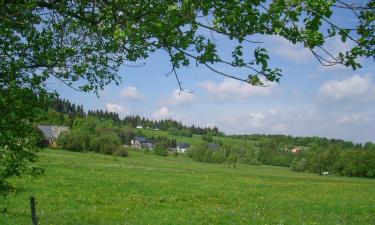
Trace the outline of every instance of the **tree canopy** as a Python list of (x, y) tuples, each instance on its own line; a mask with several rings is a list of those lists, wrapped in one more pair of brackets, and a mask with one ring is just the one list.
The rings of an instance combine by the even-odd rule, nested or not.
[[(262, 85), (266, 82), (279, 82), (281, 75), (281, 68), (270, 68), (268, 52), (253, 37), (257, 35), (270, 35), (279, 36), (293, 43), (299, 43), (308, 48), (320, 63), (327, 66), (341, 64), (355, 69), (360, 67), (358, 59), (362, 57), (374, 57), (375, 0), (370, 0), (365, 3), (349, 3), (343, 0), (251, 0), (246, 1), (234, 0), (223, 1), (183, 0), (168, 1), (148, 0), (58, 0), (0, 0), (0, 7), (0, 140), (0, 188), (8, 177), (20, 174), (23, 169), (24, 161), (33, 160), (29, 153), (31, 148), (20, 148), (24, 142), (31, 138), (29, 132), (23, 132), (30, 128), (30, 123), (35, 117), (35, 113), (47, 95), (54, 92), (48, 84), (50, 78), (56, 79), (76, 90), (96, 93), (106, 85), (112, 82), (117, 84), (122, 80), (117, 72), (120, 66), (133, 62), (130, 66), (139, 66), (139, 60), (146, 59), (156, 50), (163, 50), (169, 55), (172, 69), (170, 73), (174, 74), (181, 90), (183, 90), (177, 71), (179, 68), (193, 64), (205, 66), (220, 75), (246, 82), (253, 85)], [(328, 39), (338, 35), (343, 42), (350, 41), (354, 45), (350, 50), (334, 55), (325, 48), (325, 44)], [(221, 35), (232, 40), (236, 43), (229, 60), (219, 54), (213, 35)], [(331, 18), (336, 8), (338, 10), (347, 10), (357, 21), (353, 27), (343, 27)], [(246, 70), (248, 74), (244, 77), (233, 74), (228, 74), (215, 68), (219, 64)], [(12, 154), (20, 156), (17, 165), (7, 164)], [(252, 45), (251, 58), (243, 48)], [(212, 35), (202, 35), (203, 30), (208, 31)], [(34, 99), (35, 104), (30, 104), (29, 99)]]
[[(32, 0), (30, 1), (1, 1), (0, 35), (1, 57), (1, 74), (12, 73), (2, 77), (1, 84), (8, 84), (11, 79), (15, 85), (36, 88), (46, 88), (46, 80), (52, 76), (71, 87), (85, 91), (96, 91), (112, 81), (117, 83), (121, 80), (117, 73), (120, 66), (127, 62), (134, 62), (149, 57), (151, 53), (159, 49), (164, 50), (169, 54), (173, 73), (179, 68), (194, 63), (203, 65), (221, 75), (258, 85), (262, 84), (261, 76), (267, 81), (279, 81), (282, 71), (278, 68), (269, 68), (267, 49), (255, 47), (260, 44), (251, 39), (255, 35), (274, 35), (282, 37), (293, 43), (300, 43), (311, 51), (318, 61), (325, 65), (341, 64), (355, 68), (360, 66), (358, 57), (374, 57), (374, 12), (375, 2), (371, 0), (364, 4), (348, 3), (341, 0), (278, 0), (266, 2), (262, 0), (248, 1), (192, 1), (188, 0), (178, 1), (140, 1), (118, 0), (114, 1), (100, 0), (89, 1), (85, 0)], [(232, 60), (225, 60), (217, 51), (217, 45), (210, 35), (204, 36), (198, 30), (207, 30), (212, 33), (226, 36), (238, 43), (232, 53)], [(323, 47), (328, 38), (340, 35), (343, 42), (349, 41), (354, 43), (354, 47), (346, 52), (342, 52), (336, 57)], [(335, 8), (349, 11), (357, 20), (355, 27), (341, 27), (338, 22), (331, 19)], [(227, 74), (213, 67), (217, 64), (225, 64), (233, 67), (248, 69), (248, 77), (239, 77), (232, 74)], [(244, 45), (251, 45), (255, 46), (252, 58), (246, 58), (243, 49)]]

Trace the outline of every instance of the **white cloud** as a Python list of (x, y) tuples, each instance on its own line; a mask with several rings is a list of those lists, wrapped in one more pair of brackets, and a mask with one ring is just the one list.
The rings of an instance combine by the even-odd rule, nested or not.
[(248, 116), (248, 121), (250, 125), (250, 126), (255, 127), (261, 127), (265, 126), (265, 124), (266, 114), (264, 113), (259, 112), (255, 113), (249, 113)]
[(305, 48), (300, 44), (293, 44), (287, 40), (281, 37), (271, 36), (273, 37), (268, 37), (265, 42), (270, 44), (269, 51), (283, 58), (285, 58), (293, 61), (299, 63), (304, 63), (311, 62), (314, 58), (311, 52), (306, 48)]
[(375, 84), (372, 80), (371, 74), (364, 75), (366, 76), (355, 75), (342, 80), (333, 80), (325, 82), (319, 89), (319, 97), (324, 101), (339, 101), (344, 100), (346, 101), (367, 102), (375, 100)]
[(170, 110), (166, 107), (162, 107), (154, 113), (153, 116), (156, 119), (163, 119), (171, 117), (173, 114), (173, 112), (169, 111)]
[(171, 98), (161, 101), (162, 104), (180, 105), (184, 105), (189, 104), (195, 101), (196, 100), (196, 96), (194, 93), (180, 92), (180, 90), (175, 90), (172, 94)]
[(279, 133), (284, 134), (288, 132), (288, 125), (284, 123), (279, 123), (275, 124), (270, 127), (270, 131), (274, 133)]
[(118, 113), (121, 114), (127, 114), (129, 113), (129, 109), (125, 107), (124, 107), (121, 105), (114, 103), (106, 103), (106, 107), (107, 111), (112, 112)]
[(278, 110), (277, 110), (273, 108), (272, 107), (269, 111), (269, 114), (272, 115), (277, 115), (279, 113)]
[[(305, 47), (300, 43), (294, 44), (282, 37), (274, 36), (267, 36), (264, 40), (267, 45), (268, 50), (272, 53), (284, 59), (287, 59), (297, 63), (307, 63), (318, 62), (318, 61), (313, 54), (309, 49)], [(330, 55), (337, 56), (339, 52), (345, 52), (351, 49), (355, 45), (356, 44), (349, 40), (344, 43), (339, 36), (332, 37), (334, 38), (327, 39), (323, 47)], [(340, 65), (336, 65), (334, 66), (327, 66), (322, 68), (331, 71), (342, 70), (347, 67)], [(314, 51), (321, 56), (329, 60), (330, 56), (323, 50), (315, 47)], [(320, 68), (322, 66), (319, 64)]]
[[(239, 112), (235, 112), (225, 113), (225, 115), (219, 115), (218, 122), (217, 126), (223, 126), (229, 128), (231, 132), (246, 131), (252, 130), (253, 131), (257, 130), (258, 131), (266, 129), (269, 130), (273, 123), (273, 119), (275, 116), (273, 108), (272, 110), (264, 111)], [(215, 115), (211, 118), (211, 119), (215, 119)]]
[(129, 99), (141, 99), (143, 96), (138, 90), (137, 88), (132, 86), (127, 86), (129, 87), (124, 87), (121, 91), (120, 93), (121, 97)]
[(374, 141), (373, 133), (375, 132), (375, 128), (374, 124), (375, 120), (375, 113), (373, 109), (363, 110), (363, 107), (354, 108), (357, 110), (347, 111), (329, 107), (325, 108), (318, 108), (310, 107), (305, 108), (297, 106), (295, 107), (289, 107), (274, 109), (251, 109), (246, 111), (240, 110), (235, 110), (219, 111), (218, 115), (214, 114), (208, 119), (215, 121), (215, 125), (225, 132), (230, 133), (255, 133), (282, 134), (298, 136), (317, 136), (333, 138), (340, 138), (350, 140), (357, 142)]
[(220, 83), (216, 83), (212, 81), (208, 81), (199, 83), (199, 86), (210, 93), (216, 98), (220, 100), (233, 99), (245, 100), (247, 98), (257, 96), (271, 96), (275, 88), (275, 84), (271, 84), (267, 87), (253, 86), (249, 84), (228, 78), (226, 78)]
[(355, 124), (359, 125), (368, 123), (369, 121), (369, 119), (364, 115), (360, 113), (356, 113), (358, 114), (355, 114), (343, 116), (337, 119), (337, 122), (343, 124)]

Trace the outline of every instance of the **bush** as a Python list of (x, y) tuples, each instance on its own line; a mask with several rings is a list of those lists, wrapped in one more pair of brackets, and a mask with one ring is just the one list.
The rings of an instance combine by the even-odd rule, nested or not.
[(180, 136), (192, 137), (192, 133), (190, 129), (184, 129), (180, 131)]
[(154, 151), (155, 154), (157, 155), (164, 156), (168, 156), (168, 151), (166, 147), (166, 145), (165, 147), (162, 143), (158, 143), (155, 148)]
[(78, 132), (74, 131), (69, 133), (64, 133), (59, 136), (57, 140), (57, 144), (63, 148), (70, 151), (82, 151), (87, 150), (90, 140), (89, 136), (82, 132)]
[(172, 135), (179, 135), (179, 130), (176, 128), (172, 127), (168, 129), (167, 132)]
[(213, 137), (210, 135), (205, 134), (201, 136), (202, 138), (202, 140), (209, 142), (213, 142)]
[(109, 132), (111, 133), (103, 134), (94, 138), (90, 141), (90, 150), (104, 154), (112, 154), (117, 150), (119, 149), (121, 145), (121, 141), (117, 134), (113, 132)]
[(292, 162), (291, 167), (291, 169), (294, 171), (299, 172), (303, 172), (307, 170), (307, 163), (306, 159), (303, 158), (299, 160), (297, 158)]
[(125, 147), (122, 147), (118, 148), (115, 152), (114, 150), (113, 155), (121, 157), (127, 157), (129, 153), (128, 153), (127, 149), (123, 148)]
[(263, 164), (256, 159), (252, 159), (246, 164), (253, 165), (261, 165)]
[(126, 128), (120, 128), (116, 129), (116, 133), (118, 134), (120, 138), (122, 143), (128, 145), (130, 145), (131, 144), (131, 140), (134, 139), (135, 135), (135, 133), (133, 129), (129, 127), (124, 127)]

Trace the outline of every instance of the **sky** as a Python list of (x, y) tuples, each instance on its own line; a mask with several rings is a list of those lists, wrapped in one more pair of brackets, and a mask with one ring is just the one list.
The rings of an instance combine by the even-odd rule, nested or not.
[[(280, 37), (258, 36), (252, 40), (262, 41), (261, 46), (267, 49), (271, 55), (271, 66), (283, 69), (280, 83), (271, 84), (266, 87), (256, 87), (234, 80), (223, 77), (201, 66), (192, 65), (188, 68), (182, 68), (177, 71), (185, 89), (194, 93), (179, 93), (178, 85), (173, 75), (165, 76), (171, 69), (169, 60), (166, 54), (160, 51), (150, 55), (149, 59), (142, 61), (146, 65), (140, 68), (131, 67), (124, 65), (119, 72), (122, 79), (121, 85), (110, 84), (101, 92), (99, 99), (94, 93), (84, 93), (75, 91), (59, 83), (55, 83), (55, 87), (62, 98), (68, 99), (72, 102), (83, 105), (85, 110), (99, 109), (117, 112), (122, 117), (129, 115), (138, 115), (157, 120), (171, 118), (189, 125), (193, 124), (201, 126), (216, 126), (227, 134), (250, 134), (254, 133), (279, 134), (298, 136), (316, 136), (332, 138), (338, 138), (355, 142), (375, 141), (375, 66), (374, 59), (359, 59), (363, 67), (355, 71), (342, 66), (328, 67), (322, 67), (310, 52), (299, 45), (293, 45)], [(327, 48), (334, 53), (351, 48), (351, 43), (342, 43), (339, 38), (334, 38), (327, 43)], [(234, 43), (219, 36), (214, 36), (215, 40), (220, 47), (219, 52), (224, 55), (230, 55)], [(340, 12), (336, 17), (341, 23), (348, 24), (352, 22), (345, 13)], [(235, 74), (243, 72), (218, 66), (217, 68), (229, 73)], [(254, 46), (248, 46), (248, 50)]]

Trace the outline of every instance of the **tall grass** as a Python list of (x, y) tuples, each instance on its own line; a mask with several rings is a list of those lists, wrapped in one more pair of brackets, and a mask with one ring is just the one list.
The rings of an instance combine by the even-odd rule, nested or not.
[(29, 197), (34, 195), (38, 201), (37, 208), (40, 224), (70, 224), (74, 225), (85, 224), (150, 224), (154, 225), (183, 224), (375, 224), (375, 180), (368, 179), (327, 176), (291, 172), (288, 168), (240, 165), (237, 169), (227, 168), (223, 165), (192, 162), (188, 157), (163, 157), (131, 151), (129, 158), (123, 158), (92, 153), (78, 153), (56, 150), (46, 150), (40, 154), (40, 165), (46, 169), (45, 175), (38, 178), (26, 177), (15, 179), (16, 186), (24, 187), (8, 197), (5, 201), (1, 200), (0, 207), (5, 205), (8, 209), (7, 214), (0, 214), (0, 225), (19, 225), (31, 223)]

